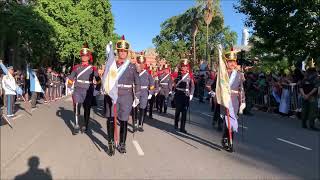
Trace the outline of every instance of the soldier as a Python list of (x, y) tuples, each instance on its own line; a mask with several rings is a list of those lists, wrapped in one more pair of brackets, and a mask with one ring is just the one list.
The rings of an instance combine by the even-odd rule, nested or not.
[(137, 57), (137, 63), (139, 64), (140, 68), (140, 73), (139, 75), (141, 88), (140, 95), (139, 101), (140, 99), (139, 118), (139, 126), (138, 130), (141, 132), (144, 131), (143, 128), (143, 124), (146, 114), (146, 109), (148, 101), (148, 99), (151, 99), (152, 95), (153, 95), (155, 86), (154, 85), (154, 81), (151, 75), (148, 71), (148, 68), (146, 63), (146, 59), (141, 53), (141, 55)]
[[(87, 48), (82, 48), (80, 52), (81, 59), (82, 63), (74, 66), (72, 71), (68, 78), (68, 85), (70, 86), (74, 83), (74, 91), (72, 95), (74, 108), (75, 118), (75, 123), (74, 130), (73, 134), (78, 134), (79, 130), (78, 119), (79, 119), (81, 106), (82, 105), (84, 109), (84, 120), (85, 126), (81, 127), (82, 132), (88, 132), (88, 125), (90, 116), (90, 112), (92, 100), (94, 96), (98, 94), (100, 87), (100, 78), (98, 75), (96, 67), (89, 64), (89, 60), (91, 57), (91, 51)], [(94, 86), (93, 81), (95, 77), (97, 84), (96, 89)]]
[(178, 77), (176, 78), (174, 82), (175, 92), (174, 98), (176, 109), (175, 113), (175, 117), (174, 128), (178, 130), (178, 124), (180, 117), (180, 113), (182, 114), (180, 128), (180, 132), (184, 133), (188, 133), (185, 129), (187, 111), (189, 107), (189, 101), (191, 101), (193, 97), (194, 89), (194, 81), (192, 75), (190, 71), (190, 66), (187, 59), (182, 59), (180, 63), (180, 68), (178, 73)]
[[(118, 53), (117, 66), (123, 74), (118, 74), (118, 97), (116, 105), (118, 112), (118, 120), (120, 124), (120, 142), (118, 147), (118, 151), (122, 154), (126, 153), (126, 148), (127, 128), (131, 109), (132, 111), (133, 102), (135, 105), (137, 100), (136, 97), (139, 97), (140, 89), (140, 84), (139, 75), (136, 66), (130, 62), (128, 55), (129, 55), (128, 50), (129, 52), (130, 44), (125, 40), (124, 36), (121, 37), (123, 38), (116, 43), (116, 48)], [(107, 120), (108, 144), (108, 153), (110, 156), (114, 155), (115, 144), (114, 143), (114, 122), (113, 103), (111, 98), (107, 94), (105, 97), (105, 109)]]
[(159, 105), (160, 113), (162, 113), (162, 110), (164, 106), (164, 113), (167, 113), (167, 110), (169, 98), (169, 94), (171, 94), (172, 86), (172, 80), (170, 74), (170, 69), (169, 65), (165, 64), (163, 67), (163, 74), (160, 75), (158, 85), (159, 83)]
[[(161, 75), (162, 77), (163, 71), (163, 66), (159, 65), (158, 69), (157, 70), (157, 80), (155, 81), (158, 85), (158, 87), (157, 91), (161, 90), (160, 89), (159, 85), (160, 77)], [(160, 112), (160, 97), (156, 92), (155, 96), (156, 106), (157, 111)]]
[[(225, 53), (225, 58), (227, 62), (227, 69), (230, 79), (230, 83), (229, 81), (231, 93), (231, 101), (230, 106), (233, 106), (230, 108), (229, 106), (229, 112), (231, 128), (231, 132), (232, 140), (234, 136), (234, 132), (237, 132), (238, 124), (237, 120), (238, 118), (238, 113), (241, 105), (245, 103), (244, 88), (243, 89), (244, 76), (239, 70), (238, 72), (237, 56), (236, 51), (231, 50), (231, 51)], [(224, 132), (223, 130), (222, 145), (226, 151), (232, 152), (233, 150), (232, 144), (230, 142), (229, 132), (227, 127), (228, 121), (226, 116), (225, 115)], [(220, 111), (224, 114), (227, 114), (223, 111), (223, 107)]]
[(150, 70), (151, 76), (153, 80), (155, 85), (153, 93), (151, 99), (149, 99), (149, 119), (153, 119), (153, 109), (156, 98), (156, 94), (158, 94), (158, 79), (157, 72), (156, 68), (155, 68), (150, 65)]

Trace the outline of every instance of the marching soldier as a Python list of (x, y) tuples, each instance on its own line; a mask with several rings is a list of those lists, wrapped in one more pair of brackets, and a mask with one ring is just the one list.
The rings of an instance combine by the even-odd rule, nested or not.
[(151, 75), (148, 71), (148, 68), (146, 63), (146, 59), (141, 53), (141, 55), (137, 57), (137, 63), (139, 64), (140, 68), (140, 73), (139, 75), (141, 88), (140, 95), (139, 101), (140, 99), (139, 118), (139, 126), (138, 130), (141, 132), (144, 131), (143, 128), (143, 124), (145, 119), (146, 113), (146, 109), (148, 101), (149, 98), (150, 100), (152, 96), (154, 91), (155, 86), (154, 85), (154, 81)]
[[(130, 112), (134, 107), (132, 107), (136, 102), (140, 92), (140, 84), (139, 75), (137, 71), (136, 65), (132, 64), (128, 58), (130, 45), (125, 39), (123, 35), (122, 37), (123, 38), (116, 43), (116, 48), (118, 53), (117, 66), (119, 71), (124, 73), (118, 74), (118, 97), (116, 105), (118, 112), (118, 120), (120, 124), (120, 142), (118, 147), (118, 151), (122, 154), (126, 153), (126, 147), (127, 129)], [(108, 144), (108, 153), (110, 156), (114, 155), (115, 144), (114, 143), (114, 121), (113, 104), (112, 99), (107, 94), (105, 97), (105, 109), (107, 120)]]
[(170, 68), (167, 63), (163, 67), (163, 74), (160, 75), (159, 80), (159, 100), (159, 105), (160, 113), (162, 113), (162, 109), (164, 108), (164, 113), (167, 113), (167, 110), (169, 98), (169, 94), (171, 94), (172, 86), (172, 80), (170, 74)]
[(149, 119), (153, 119), (153, 108), (155, 103), (156, 97), (156, 96), (158, 93), (158, 81), (157, 70), (155, 69), (150, 65), (151, 75), (155, 85), (153, 93), (151, 99), (149, 99)]
[[(236, 51), (232, 51), (234, 50), (232, 48), (230, 52), (226, 52), (224, 56), (227, 63), (227, 69), (230, 79), (230, 83), (229, 81), (231, 93), (231, 102), (229, 108), (229, 112), (231, 128), (231, 135), (233, 140), (234, 134), (234, 132), (237, 132), (238, 125), (238, 121), (237, 123), (239, 109), (243, 109), (241, 105), (239, 104), (244, 105), (245, 103), (245, 98), (243, 85), (244, 79), (244, 75), (238, 70), (237, 57)], [(232, 152), (233, 150), (232, 143), (231, 145), (230, 140), (229, 133), (227, 125), (228, 123), (227, 118), (225, 115), (224, 132), (223, 130), (222, 145), (226, 151)], [(220, 111), (224, 114), (227, 114), (223, 111), (223, 107)]]
[[(94, 96), (98, 94), (100, 87), (100, 78), (98, 75), (96, 67), (89, 64), (89, 60), (91, 56), (91, 51), (87, 48), (81, 48), (80, 53), (82, 63), (74, 66), (72, 71), (68, 78), (68, 85), (70, 86), (74, 83), (74, 91), (72, 95), (74, 107), (75, 119), (74, 134), (78, 134), (79, 130), (79, 126), (78, 121), (79, 121), (81, 105), (84, 109), (84, 124), (86, 125), (81, 128), (82, 132), (88, 132), (88, 125), (90, 116), (90, 112), (92, 100)], [(96, 78), (97, 85), (95, 89), (93, 82), (93, 78)]]
[(187, 59), (182, 59), (180, 63), (180, 68), (178, 73), (178, 77), (174, 80), (175, 92), (174, 99), (176, 108), (175, 115), (174, 129), (178, 129), (178, 125), (180, 117), (180, 112), (182, 115), (180, 123), (180, 132), (184, 133), (188, 133), (185, 129), (187, 111), (189, 107), (189, 104), (193, 97), (194, 89), (194, 81), (190, 71), (190, 66)]
[[(157, 78), (156, 82), (158, 85), (158, 89), (157, 89), (159, 92), (160, 88), (159, 86), (160, 76), (162, 76), (163, 72), (163, 68), (160, 64), (157, 70)], [(155, 96), (156, 106), (157, 111), (160, 112), (160, 97), (156, 92)]]

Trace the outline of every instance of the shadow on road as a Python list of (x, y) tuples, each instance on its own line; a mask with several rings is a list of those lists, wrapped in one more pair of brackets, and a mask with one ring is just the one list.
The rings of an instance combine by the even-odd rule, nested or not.
[[(173, 125), (162, 121), (154, 118), (152, 120), (148, 120), (144, 122), (150, 126), (151, 126), (169, 133), (179, 137), (192, 140), (206, 146), (216, 150), (219, 151), (221, 151), (222, 147), (219, 145), (213, 143), (195, 135), (189, 133), (187, 134), (181, 133), (174, 129)], [(180, 140), (182, 139), (177, 138)], [(188, 143), (187, 143), (187, 144), (191, 145)]]
[(22, 174), (18, 175), (13, 179), (18, 180), (53, 180), (52, 175), (49, 168), (44, 169), (40, 169), (39, 166), (40, 165), (40, 161), (39, 157), (35, 156), (33, 156), (29, 158), (28, 163), (29, 168), (28, 171)]
[(70, 130), (71, 135), (73, 131), (73, 126), (71, 122), (74, 118), (74, 112), (66, 109), (63, 107), (59, 107), (59, 108), (56, 112), (56, 116), (61, 118)]
[(94, 132), (101, 135), (107, 142), (108, 137), (106, 133), (101, 129), (103, 129), (100, 123), (93, 119), (91, 119), (89, 123), (89, 128), (87, 133), (86, 133), (87, 135), (91, 140), (100, 152), (101, 150), (101, 149), (106, 152), (108, 151), (108, 147), (99, 139), (94, 135)]

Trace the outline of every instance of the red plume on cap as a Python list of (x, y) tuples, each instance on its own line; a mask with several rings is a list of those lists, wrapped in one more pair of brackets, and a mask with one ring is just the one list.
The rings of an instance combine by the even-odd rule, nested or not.
[(125, 40), (125, 36), (123, 34), (121, 38), (123, 40)]

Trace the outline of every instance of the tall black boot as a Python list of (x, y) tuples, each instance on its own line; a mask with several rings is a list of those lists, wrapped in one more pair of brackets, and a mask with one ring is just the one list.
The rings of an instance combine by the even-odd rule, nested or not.
[(75, 122), (74, 126), (73, 135), (75, 135), (79, 133), (79, 129), (80, 129), (79, 125), (80, 117), (80, 111), (81, 105), (80, 103), (76, 103), (74, 106)]
[(114, 117), (109, 117), (107, 121), (107, 125), (108, 141), (108, 153), (111, 157), (112, 156), (115, 154), (115, 150), (114, 135)]
[(126, 145), (127, 129), (127, 121), (119, 121), (120, 123), (120, 143), (118, 149), (121, 154), (127, 153), (126, 152)]
[(180, 132), (184, 133), (188, 133), (187, 132), (185, 129), (186, 121), (186, 117), (187, 111), (183, 110), (185, 111), (182, 111), (182, 115), (180, 128)]
[(138, 131), (137, 130), (137, 126), (138, 116), (138, 108), (136, 107), (132, 109), (132, 114), (133, 112), (132, 117), (132, 121), (133, 119), (132, 123), (132, 127), (134, 132)]
[(178, 129), (178, 125), (180, 116), (180, 108), (176, 108), (175, 112), (175, 116), (174, 127), (176, 129)]
[(149, 118), (152, 119), (153, 119), (153, 108), (155, 96), (153, 95), (149, 102)]
[(164, 97), (164, 111), (165, 115), (167, 112), (168, 102), (168, 98), (166, 97)]
[(88, 132), (88, 127), (90, 116), (90, 107), (87, 107), (87, 105), (84, 109), (84, 127), (82, 127), (82, 134), (83, 132), (86, 133)]
[(143, 132), (144, 131), (143, 126), (143, 125), (145, 118), (145, 109), (140, 108), (139, 111), (139, 129), (137, 129), (141, 132)]

